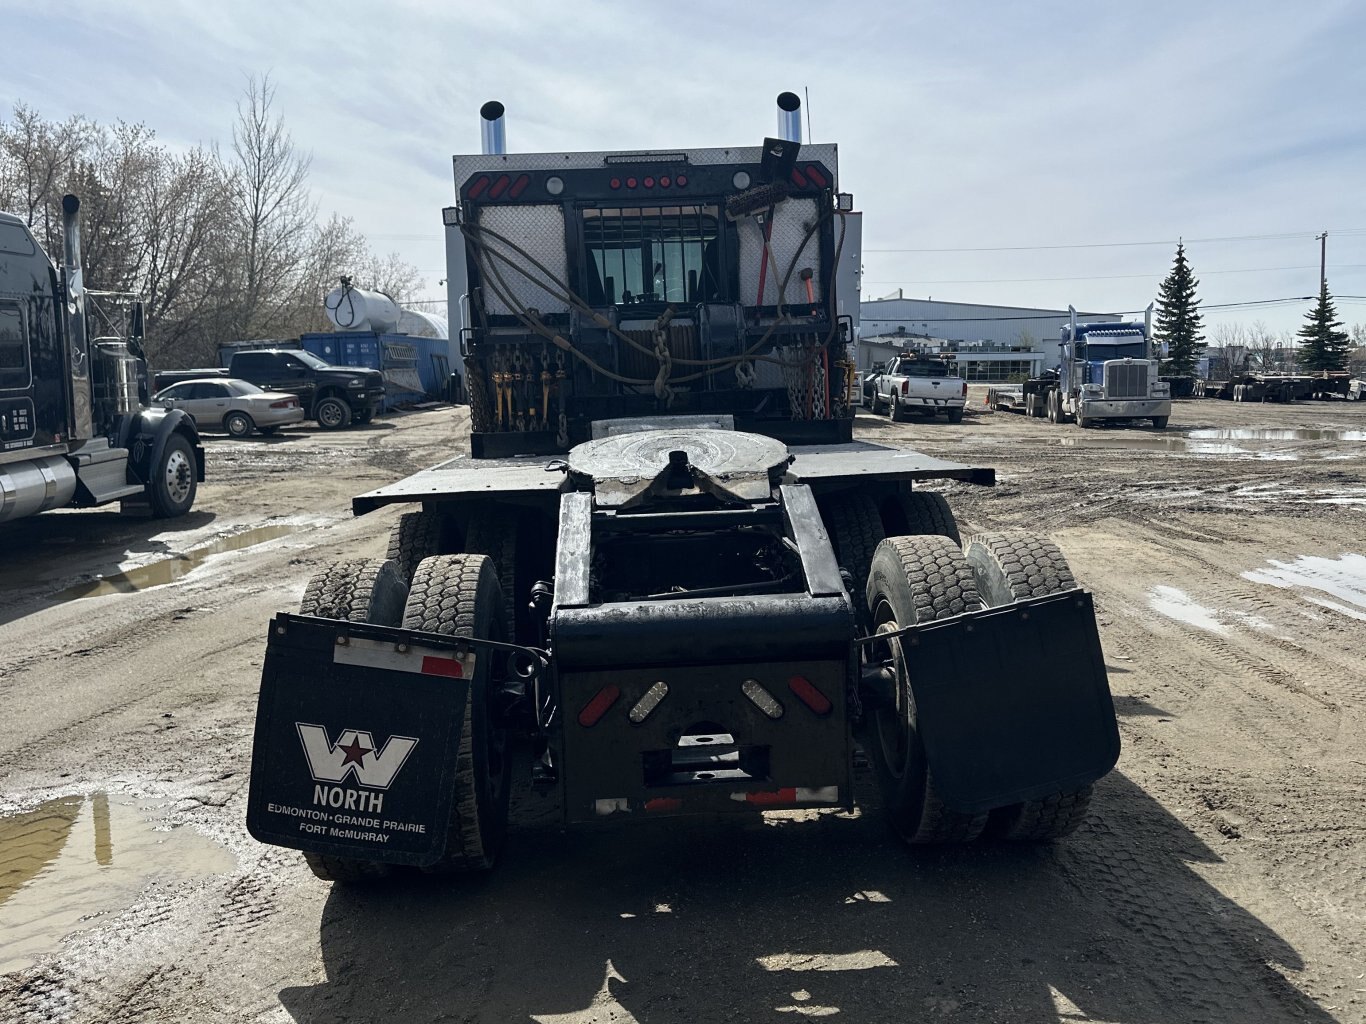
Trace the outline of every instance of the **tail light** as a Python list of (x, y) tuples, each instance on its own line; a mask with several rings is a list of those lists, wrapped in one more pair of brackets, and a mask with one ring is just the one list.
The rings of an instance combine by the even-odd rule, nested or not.
[(968, 385), (965, 379), (962, 386), (962, 394), (965, 399), (968, 393)]
[(288, 409), (296, 407), (297, 404), (295, 400), (281, 400), (270, 404), (270, 408), (275, 409)]
[(908, 390), (909, 380), (904, 378), (901, 383), (901, 392), (904, 396), (908, 394)]
[(581, 710), (578, 717), (579, 724), (586, 728), (591, 727), (597, 723), (602, 717), (615, 703), (621, 695), (620, 689), (614, 685), (610, 685), (601, 689)]

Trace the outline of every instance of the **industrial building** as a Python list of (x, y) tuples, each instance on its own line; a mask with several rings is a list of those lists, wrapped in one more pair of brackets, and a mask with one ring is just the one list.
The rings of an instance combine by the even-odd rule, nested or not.
[[(955, 358), (960, 375), (968, 381), (999, 382), (1031, 376), (1058, 364), (1060, 357), (1059, 329), (1069, 324), (1068, 310), (955, 302), (907, 298), (899, 291), (891, 296), (862, 302), (857, 361), (860, 369), (866, 369), (907, 348)], [(1122, 320), (1116, 313), (1077, 312), (1078, 319), (1091, 322)]]

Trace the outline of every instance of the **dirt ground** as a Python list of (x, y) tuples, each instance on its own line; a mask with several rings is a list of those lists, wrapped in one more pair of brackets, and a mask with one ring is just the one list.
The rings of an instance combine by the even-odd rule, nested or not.
[(209, 479), (191, 516), (171, 526), (107, 511), (49, 514), (0, 532), (0, 972), (0, 1021), (372, 1021), (711, 1022), (830, 1017), (855, 1021), (1167, 1022), (1366, 1021), (1366, 402), (1254, 405), (1178, 401), (1168, 431), (1063, 426), (983, 409), (977, 393), (962, 425), (858, 417), (859, 435), (998, 469), (997, 488), (946, 487), (964, 529), (1030, 528), (1056, 540), (1096, 602), (1125, 748), (1079, 833), (1056, 846), (906, 850), (887, 833), (865, 772), (859, 812), (562, 832), (539, 797), (520, 797), (505, 862), (494, 875), (467, 882), (422, 881), (359, 891), (317, 882), (295, 854), (254, 844), (243, 825), (255, 696), (269, 615), (296, 607), (309, 575), (334, 558), (381, 555), (395, 509), (352, 520), (348, 498), (461, 450), (465, 411), (431, 408), (332, 436), (298, 429), (273, 440), (209, 439)]

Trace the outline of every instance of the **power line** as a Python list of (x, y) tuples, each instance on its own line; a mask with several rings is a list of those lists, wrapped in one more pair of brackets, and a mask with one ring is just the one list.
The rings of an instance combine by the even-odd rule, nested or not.
[[(863, 322), (871, 324), (892, 323), (918, 323), (933, 324), (963, 322), (1001, 322), (1043, 320), (1054, 320), (1068, 317), (1066, 310), (1053, 313), (1042, 312), (1027, 316), (981, 317), (953, 317), (949, 318), (928, 316), (899, 318), (874, 316), (863, 317)], [(1200, 311), (1258, 307), (1316, 301), (1318, 296), (1300, 296), (1274, 299), (1251, 300), (1218, 304), (1199, 304)], [(1143, 314), (1145, 309), (1122, 311), (1096, 311), (1078, 312), (1079, 316), (1113, 315), (1118, 316)], [(1344, 298), (1366, 298), (1362, 297), (1345, 296)], [(932, 301), (908, 299), (907, 301)]]
[[(1171, 246), (1180, 242), (1196, 244), (1318, 238), (1316, 232), (1305, 231), (1289, 233), (1145, 241), (1135, 241), (999, 246), (920, 248), (864, 248), (865, 253), (950, 253), (1024, 251), (1132, 247)], [(1366, 234), (1366, 229), (1344, 229), (1331, 232), (1335, 235), (1347, 235), (1352, 236)]]
[[(1107, 280), (1142, 279), (1155, 277), (1150, 273), (1137, 274), (1078, 276), (1014, 279), (914, 279), (916, 284), (969, 284), (1000, 283), (1029, 283)], [(1268, 268), (1246, 268), (1223, 270), (1202, 271), (1200, 277), (1212, 275), (1292, 271), (1308, 269), (1317, 269), (1317, 265), (1306, 265)], [(1330, 268), (1336, 270), (1366, 269), (1366, 264), (1359, 265), (1337, 265)], [(864, 284), (875, 285), (896, 285), (899, 281), (865, 281)]]

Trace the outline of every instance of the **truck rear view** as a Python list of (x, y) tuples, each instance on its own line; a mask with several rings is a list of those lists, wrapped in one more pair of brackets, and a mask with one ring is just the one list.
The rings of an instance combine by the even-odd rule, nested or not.
[(891, 826), (910, 843), (1060, 838), (1082, 821), (1092, 784), (1116, 763), (1118, 738), (1092, 607), (1055, 546), (1033, 537), (992, 533), (962, 541), (945, 497), (920, 486), (931, 479), (991, 485), (993, 471), (851, 439), (850, 372), (846, 349), (858, 285), (843, 263), (856, 235), (832, 146), (802, 146), (794, 129), (757, 147), (649, 153), (505, 154), (499, 104), (484, 106), (485, 154), (455, 157), (458, 205), (445, 211), (472, 405), (471, 452), (354, 499), (356, 513), (406, 503), (384, 559), (343, 561), (313, 577), (300, 610), (272, 621), (258, 711), (248, 823), (257, 839), (302, 850), (321, 878), (360, 882), (403, 868), (479, 872), (495, 864), (506, 830), (513, 770), (553, 797), (565, 822), (854, 806), (853, 751), (861, 743), (878, 773)]

